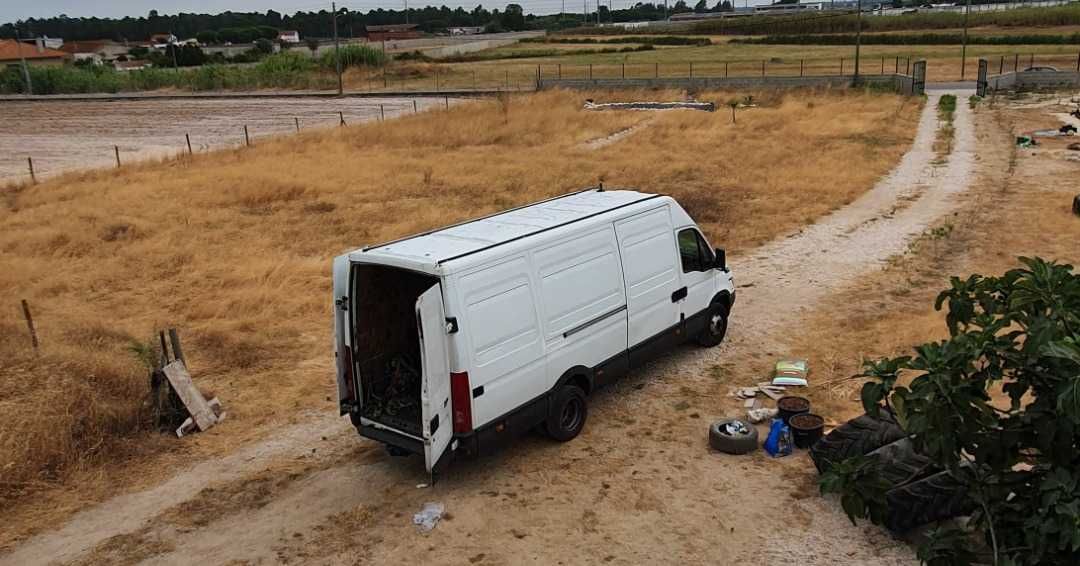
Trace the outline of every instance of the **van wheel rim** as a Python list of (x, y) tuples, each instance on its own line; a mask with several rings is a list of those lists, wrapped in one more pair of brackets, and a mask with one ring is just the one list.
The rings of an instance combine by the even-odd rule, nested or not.
[(726, 323), (725, 319), (722, 314), (716, 313), (711, 316), (709, 325), (710, 331), (713, 335), (718, 335), (722, 333), (725, 329)]
[(581, 419), (581, 405), (579, 400), (575, 399), (571, 399), (563, 408), (561, 415), (560, 422), (561, 428), (567, 431), (571, 431), (575, 429), (579, 426)]

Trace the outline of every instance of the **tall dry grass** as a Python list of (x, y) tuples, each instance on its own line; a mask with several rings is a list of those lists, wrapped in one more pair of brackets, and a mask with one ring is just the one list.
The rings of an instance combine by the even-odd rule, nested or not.
[[(857, 91), (754, 93), (758, 108), (740, 111), (735, 125), (727, 112), (591, 112), (580, 109), (585, 96), (611, 100), (612, 94), (551, 92), (499, 101), (487, 100), (389, 121), (258, 142), (255, 147), (106, 171), (69, 174), (32, 187), (8, 187), (0, 201), (0, 296), (5, 298), (0, 317), (0, 496), (10, 499), (104, 462), (172, 446), (151, 433), (141, 404), (146, 390), (146, 370), (128, 347), (164, 325), (179, 326), (196, 382), (215, 390), (232, 415), (216, 435), (280, 422), (305, 409), (331, 409), (333, 392), (330, 326), (330, 257), (346, 250), (602, 182), (606, 185), (674, 194), (702, 223), (715, 244), (727, 247), (736, 259), (757, 244), (794, 229), (855, 198), (892, 167), (911, 140), (920, 102), (892, 95)], [(39, 359), (30, 354), (17, 299), (28, 298), (35, 311), (44, 352)], [(631, 136), (593, 152), (582, 144), (654, 118)], [(619, 98), (678, 98), (682, 93), (621, 93)], [(699, 98), (726, 101), (735, 93), (703, 93)]]

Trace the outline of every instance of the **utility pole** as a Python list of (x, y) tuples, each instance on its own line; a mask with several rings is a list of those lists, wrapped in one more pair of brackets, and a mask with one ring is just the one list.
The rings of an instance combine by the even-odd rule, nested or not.
[(340, 48), (337, 29), (337, 18), (336, 3), (332, 2), (333, 21), (332, 19), (333, 36), (335, 47), (335, 63), (338, 80), (338, 94), (340, 97), (343, 93), (343, 87), (342, 68), (340, 56)]
[(24, 56), (22, 52), (22, 44), (17, 24), (15, 27), (16, 45), (20, 60), (26, 87), (26, 94), (32, 95), (33, 93), (31, 78), (29, 73), (27, 64)]
[(858, 0), (857, 5), (857, 9), (858, 13), (857, 18), (857, 28), (855, 50), (855, 59), (853, 80), (853, 84), (857, 84), (859, 80), (860, 50), (861, 37), (862, 19), (862, 15), (861, 4), (862, 0)]
[(961, 71), (961, 75), (960, 79), (964, 81), (966, 66), (966, 49), (968, 26), (968, 16), (970, 9), (970, 0), (966, 0), (963, 22), (962, 50)]

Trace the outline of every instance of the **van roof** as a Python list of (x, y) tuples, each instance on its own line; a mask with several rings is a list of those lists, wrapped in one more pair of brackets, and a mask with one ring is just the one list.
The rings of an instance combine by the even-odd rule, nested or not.
[(481, 252), (515, 241), (542, 234), (557, 236), (559, 231), (573, 229), (579, 222), (589, 219), (600, 221), (601, 215), (663, 196), (629, 190), (606, 191), (601, 188), (581, 191), (530, 204), (481, 218), (468, 221), (393, 241), (363, 248), (349, 254), (351, 260), (356, 261), (391, 264), (433, 273), (437, 268), (453, 262), (455, 267), (471, 256), (481, 261)]

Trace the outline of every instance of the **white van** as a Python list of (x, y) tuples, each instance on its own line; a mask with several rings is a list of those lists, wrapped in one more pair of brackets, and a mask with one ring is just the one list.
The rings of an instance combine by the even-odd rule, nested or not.
[(434, 474), (456, 455), (488, 454), (505, 441), (540, 425), (559, 442), (573, 439), (585, 424), (587, 395), (654, 355), (690, 338), (711, 347), (723, 340), (735, 293), (723, 250), (713, 250), (688, 214), (671, 197), (625, 190), (605, 191), (601, 186), (341, 255), (333, 261), (337, 376), (341, 413), (348, 414), (361, 435), (386, 443), (392, 452), (424, 454), (428, 470)]

